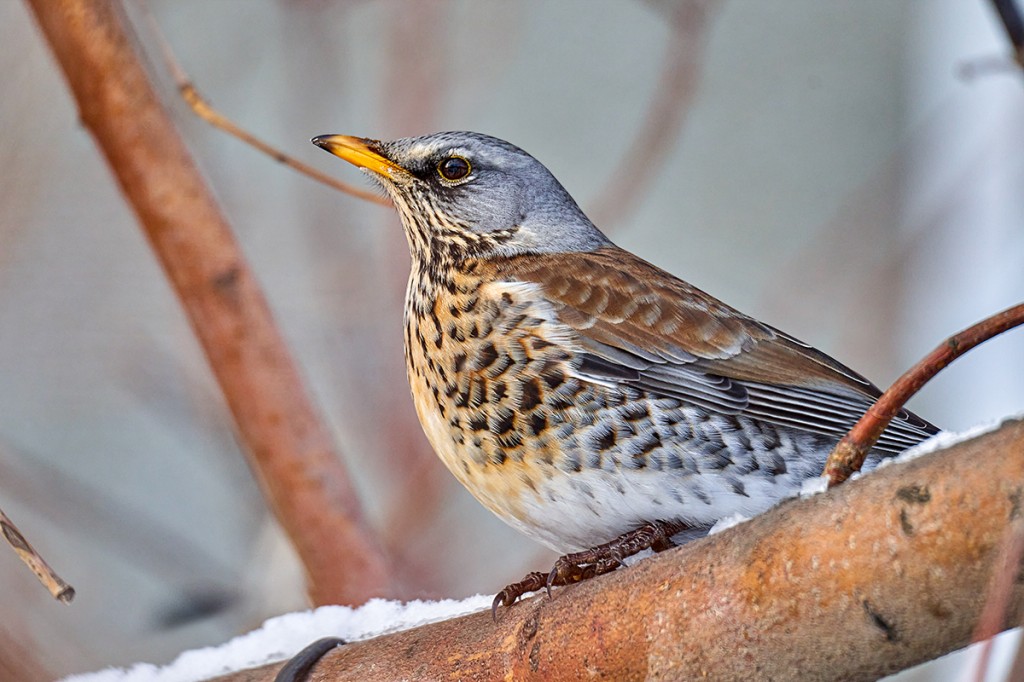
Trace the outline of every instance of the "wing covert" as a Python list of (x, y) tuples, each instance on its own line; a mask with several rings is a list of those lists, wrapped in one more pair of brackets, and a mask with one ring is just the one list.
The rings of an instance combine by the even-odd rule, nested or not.
[[(841, 438), (879, 395), (878, 389), (865, 378), (812, 347), (742, 313), (638, 257), (614, 246), (591, 252), (524, 256), (508, 259), (506, 276), (539, 284), (562, 323), (574, 329), (583, 356), (578, 371), (582, 378), (606, 385), (629, 386), (655, 395), (682, 399), (725, 414), (742, 414), (771, 423)], [(907, 411), (894, 421), (877, 447), (897, 452), (939, 430)]]

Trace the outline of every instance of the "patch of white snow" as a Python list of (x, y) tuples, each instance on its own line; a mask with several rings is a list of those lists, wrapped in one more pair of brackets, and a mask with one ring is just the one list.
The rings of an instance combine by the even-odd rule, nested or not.
[(368, 639), (380, 635), (448, 619), (489, 608), (493, 596), (479, 595), (462, 600), (421, 601), (401, 602), (374, 598), (360, 607), (326, 606), (309, 611), (292, 613), (269, 619), (258, 629), (235, 638), (221, 645), (183, 652), (168, 666), (139, 663), (126, 668), (110, 668), (97, 672), (73, 675), (65, 678), (63, 682), (193, 682), (291, 657), (307, 645), (323, 637), (339, 637), (349, 642)]

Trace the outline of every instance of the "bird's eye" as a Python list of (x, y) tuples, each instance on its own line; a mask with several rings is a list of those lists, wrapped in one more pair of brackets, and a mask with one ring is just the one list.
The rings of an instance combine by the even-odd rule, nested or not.
[(438, 164), (437, 169), (439, 174), (444, 180), (454, 182), (465, 178), (471, 173), (471, 166), (468, 160), (462, 157), (456, 156), (452, 156), (443, 160)]

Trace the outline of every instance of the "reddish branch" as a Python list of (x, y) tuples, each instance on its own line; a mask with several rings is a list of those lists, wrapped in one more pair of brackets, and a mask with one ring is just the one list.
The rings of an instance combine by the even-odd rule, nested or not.
[(24, 617), (6, 604), (10, 610), (0, 613), (0, 646), (0, 680), (15, 680), (19, 682), (41, 682), (55, 679), (56, 675), (51, 668), (56, 668), (52, 655), (47, 657), (42, 647), (35, 646), (27, 634), (32, 630)]
[[(1024, 556), (1024, 517), (1018, 513), (1007, 529), (996, 560), (984, 605), (972, 638), (972, 642), (983, 642), (981, 655), (973, 678), (978, 682), (984, 682), (993, 644), (993, 637), (1003, 630), (1007, 621), (1007, 610), (1010, 606), (1015, 582), (1019, 579), (1022, 560)], [(1008, 680), (1021, 680), (1020, 676), (1012, 677)]]
[(842, 438), (827, 459), (823, 475), (831, 486), (841, 483), (861, 467), (868, 453), (893, 418), (897, 415), (904, 405), (923, 385), (954, 360), (981, 343), (1001, 333), (1024, 323), (1024, 304), (1020, 304), (986, 319), (952, 336), (900, 377), (875, 403), (847, 435)]
[[(818, 496), (789, 502), (725, 532), (655, 556), (628, 568), (515, 605), (493, 624), (488, 611), (340, 647), (325, 655), (311, 678), (336, 682), (411, 679), (450, 680), (617, 680), (674, 679), (873, 680), (967, 645), (984, 606), (981, 598), (1004, 557), (1003, 539), (1024, 495), (1024, 421), (1014, 421), (993, 432), (904, 464), (892, 466)], [(1024, 613), (1024, 584), (1011, 581), (1006, 609), (997, 629), (1017, 624)], [(222, 682), (271, 680), (281, 663), (221, 677)]]
[(307, 571), (314, 603), (356, 603), (391, 591), (388, 565), (365, 522), (351, 483), (270, 314), (269, 308), (224, 218), (145, 73), (121, 11), (111, 0), (28, 0), (37, 21), (65, 75), (85, 125), (98, 144), (179, 297), (222, 390), (270, 506), (291, 539)]
[(663, 165), (670, 152), (696, 94), (699, 81), (701, 61), (711, 16), (718, 6), (717, 0), (682, 0), (668, 10), (671, 14), (671, 35), (663, 69), (647, 111), (627, 149), (625, 156), (616, 166), (611, 178), (598, 194), (599, 198), (589, 212), (596, 224), (610, 230), (634, 207)]

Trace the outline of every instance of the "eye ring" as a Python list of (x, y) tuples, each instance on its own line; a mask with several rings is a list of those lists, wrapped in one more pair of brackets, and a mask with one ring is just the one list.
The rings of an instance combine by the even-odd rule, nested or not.
[(452, 155), (439, 162), (437, 166), (437, 171), (442, 180), (450, 183), (465, 180), (470, 174), (472, 170), (470, 162), (464, 157)]

